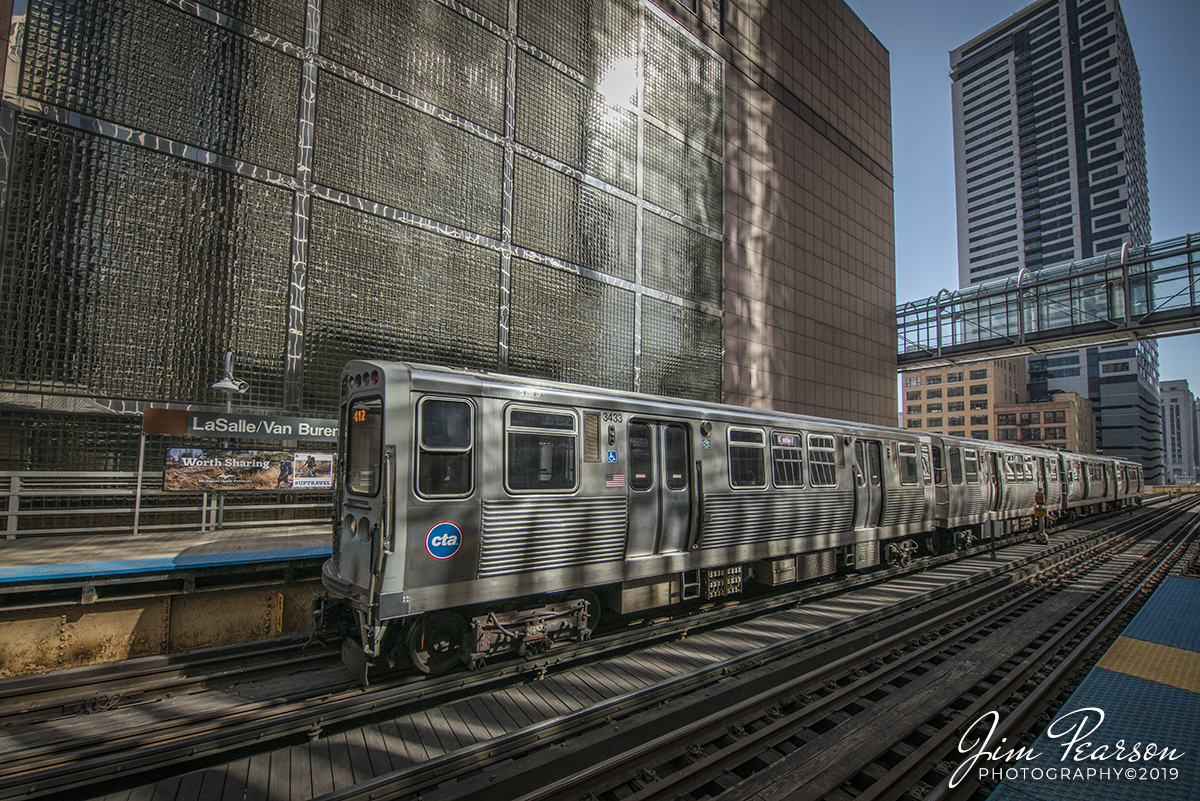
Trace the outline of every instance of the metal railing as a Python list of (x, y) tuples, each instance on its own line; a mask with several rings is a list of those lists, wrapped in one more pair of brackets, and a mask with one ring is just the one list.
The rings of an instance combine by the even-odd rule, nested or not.
[[(0, 471), (0, 511), (5, 515), (4, 534), (9, 540), (19, 537), (104, 533), (131, 533), (178, 530), (204, 531), (218, 526), (218, 493), (183, 493), (162, 491), (162, 472), (143, 472), (140, 483), (138, 472)], [(329, 520), (332, 509), (331, 492), (307, 491), (303, 492), (242, 492), (225, 494), (223, 528), (262, 527), (322, 523)]]

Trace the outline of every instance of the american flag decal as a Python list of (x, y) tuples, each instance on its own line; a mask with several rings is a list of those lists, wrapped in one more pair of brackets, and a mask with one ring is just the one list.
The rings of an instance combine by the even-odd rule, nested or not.
[(606, 488), (625, 488), (625, 473), (619, 473), (617, 474), (606, 474)]

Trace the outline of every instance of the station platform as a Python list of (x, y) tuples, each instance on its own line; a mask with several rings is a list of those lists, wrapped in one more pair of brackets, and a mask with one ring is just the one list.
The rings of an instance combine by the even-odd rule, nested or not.
[(331, 525), (312, 521), (282, 524), (162, 532), (73, 534), (0, 540), (0, 677), (19, 676), (308, 632), (312, 618), (312, 598), (323, 591), (320, 581), (321, 565), (331, 554)]
[(331, 555), (331, 525), (306, 521), (296, 524), (128, 534), (63, 535), (0, 540), (0, 627), (6, 612), (140, 598), (183, 594), (270, 582), (292, 583), (298, 581), (319, 579), (321, 563)]
[(10, 541), (0, 540), (0, 592), (24, 584), (147, 574), (327, 558), (330, 554), (331, 525), (324, 523), (212, 529), (204, 531), (180, 531), (119, 535), (75, 535), (44, 537), (26, 537)]
[(1200, 799), (1200, 578), (1178, 573), (1166, 578), (1029, 749), (1030, 759), (986, 762), (987, 771), (1003, 771), (1004, 780), (989, 797), (989, 801), (1123, 801)]

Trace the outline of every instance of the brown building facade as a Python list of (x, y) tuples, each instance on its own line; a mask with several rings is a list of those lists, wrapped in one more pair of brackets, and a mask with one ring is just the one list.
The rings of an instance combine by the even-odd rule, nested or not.
[(1043, 402), (997, 406), (995, 410), (998, 431), (996, 440), (1086, 454), (1096, 454), (1096, 421), (1091, 402), (1074, 392), (1059, 392), (1054, 394), (1052, 400)]
[(732, 403), (888, 425), (894, 424), (896, 351), (895, 286), (889, 59), (887, 51), (843, 1), (823, 0), (782, 3), (765, 0), (741, 0), (725, 4), (724, 42), (708, 38), (726, 59), (725, 399)]
[(997, 440), (996, 407), (1020, 403), (1024, 394), (1025, 364), (1023, 359), (1006, 359), (903, 374), (903, 400), (901, 423), (903, 427), (954, 436), (988, 440)]

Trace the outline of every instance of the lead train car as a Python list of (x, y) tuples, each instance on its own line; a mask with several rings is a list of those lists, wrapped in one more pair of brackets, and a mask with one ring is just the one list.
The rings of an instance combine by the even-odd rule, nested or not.
[[(1017, 517), (1030, 503), (1003, 503), (1009, 483), (977, 465), (1024, 449), (940, 438), (894, 429), (415, 364), (353, 360), (343, 374), (332, 558), (323, 565), (323, 585), (350, 603), (360, 640), (342, 651), (364, 683), (374, 665), (410, 660), (422, 672), (436, 673), (504, 651), (537, 652), (559, 638), (587, 638), (602, 607), (625, 615), (693, 599), (709, 601), (737, 594), (748, 579), (771, 586), (912, 559), (921, 543), (933, 553), (951, 547), (985, 515)], [(976, 456), (974, 485), (953, 466), (967, 449)], [(954, 499), (983, 482), (971, 511)]]

